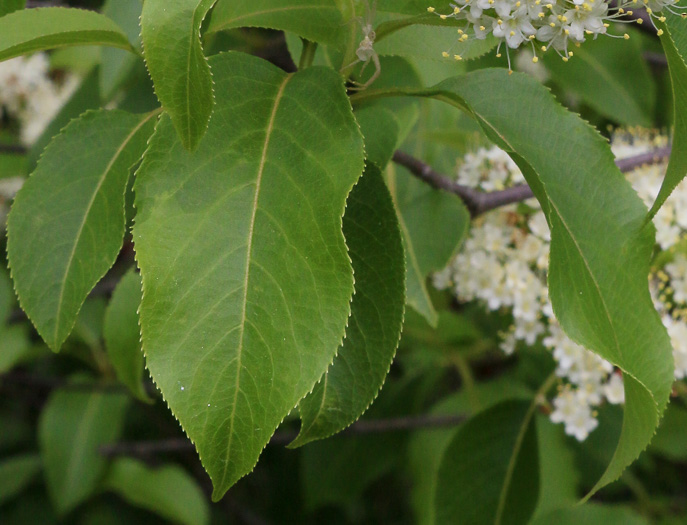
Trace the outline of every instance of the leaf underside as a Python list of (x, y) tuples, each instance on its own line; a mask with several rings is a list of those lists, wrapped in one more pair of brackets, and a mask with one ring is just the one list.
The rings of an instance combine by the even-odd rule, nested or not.
[(0, 61), (37, 51), (59, 47), (82, 45), (101, 45), (121, 48), (126, 50), (133, 51), (127, 36), (112, 20), (101, 14), (91, 11), (69, 8), (50, 7), (21, 10), (17, 11), (0, 18)]
[(300, 402), (299, 409), (302, 425), (299, 436), (291, 443), (291, 447), (301, 446), (313, 440), (325, 438), (345, 428), (359, 418), (376, 397), (386, 377), (399, 342), (405, 304), (405, 272), (403, 246), (392, 200), (378, 168), (368, 164), (366, 171), (349, 196), (343, 223), (343, 230), (352, 262), (355, 278), (355, 293), (352, 300), (351, 313), (344, 343), (326, 374), (311, 393)]
[(142, 341), (148, 368), (170, 407), (195, 445), (214, 483), (216, 499), (252, 468), (279, 423), (312, 388), (325, 372), (343, 338), (353, 290), (352, 270), (341, 229), (346, 197), (363, 170), (363, 144), (339, 75), (332, 70), (314, 67), (290, 76), (265, 61), (239, 53), (227, 53), (210, 59), (218, 89), (217, 107), (205, 138), (194, 154), (183, 149), (167, 116), (162, 118), (139, 170), (135, 186), (137, 214), (134, 237), (144, 290), (141, 311)]

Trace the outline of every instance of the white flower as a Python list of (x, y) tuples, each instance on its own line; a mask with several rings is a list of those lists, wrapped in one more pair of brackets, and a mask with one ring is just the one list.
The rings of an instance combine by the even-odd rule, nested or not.
[(620, 374), (614, 373), (603, 387), (604, 394), (609, 403), (614, 404), (623, 404), (625, 399), (624, 390), (624, 386), (622, 377)]

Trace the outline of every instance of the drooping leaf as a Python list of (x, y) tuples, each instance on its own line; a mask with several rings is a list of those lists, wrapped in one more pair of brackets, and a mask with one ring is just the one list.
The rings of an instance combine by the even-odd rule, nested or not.
[(113, 442), (120, 434), (128, 401), (126, 395), (93, 391), (63, 390), (53, 393), (40, 416), (38, 434), (40, 450), (49, 495), (54, 507), (59, 514), (65, 514), (89, 497), (98, 487), (107, 465), (107, 459), (98, 451), (101, 445)]
[(561, 525), (649, 525), (646, 519), (628, 507), (593, 504), (589, 503), (582, 506), (576, 506), (569, 508), (555, 510), (536, 519), (532, 523), (532, 525), (548, 525), (552, 524)]
[(291, 76), (262, 60), (238, 53), (227, 53), (210, 59), (218, 88), (217, 108), (206, 137), (193, 155), (181, 147), (166, 116), (162, 118), (135, 181), (137, 217), (133, 235), (143, 280), (141, 319), (143, 346), (149, 369), (170, 407), (198, 449), (203, 464), (213, 480), (216, 499), (254, 466), (260, 453), (283, 418), (312, 389), (331, 363), (344, 334), (354, 280), (341, 229), (345, 198), (363, 170), (362, 140), (339, 76), (333, 70), (313, 67)]
[(672, 192), (687, 174), (687, 151), (678, 145), (687, 143), (687, 23), (680, 15), (676, 15), (665, 10), (663, 14), (666, 18), (665, 22), (656, 21), (657, 26), (664, 31), (660, 38), (667, 59), (672, 88), (673, 100), (673, 132), (672, 143), (678, 146), (672, 149), (665, 177), (658, 195), (650, 211), (649, 216), (653, 217), (665, 202)]
[(141, 279), (139, 274), (131, 269), (121, 280), (116, 287), (106, 311), (103, 329), (106, 348), (118, 378), (127, 386), (138, 399), (146, 402), (150, 401), (142, 382), (144, 371), (144, 360), (141, 344), (138, 311), (141, 301)]
[(0, 464), (0, 506), (15, 497), (29, 485), (41, 470), (41, 462), (40, 457), (34, 454), (25, 454), (27, 455), (16, 456), (4, 459)]
[(445, 450), (438, 473), (435, 501), (436, 524), (489, 525), (525, 525), (529, 521), (537, 502), (539, 487), (538, 443), (531, 401), (505, 401), (473, 417), (461, 427)]
[(46, 49), (78, 45), (99, 45), (116, 47), (130, 51), (134, 51), (125, 33), (112, 20), (101, 14), (92, 11), (69, 8), (48, 7), (20, 10), (0, 18), (0, 61)]
[[(655, 238), (653, 226), (645, 224), (646, 208), (616, 166), (607, 142), (575, 115), (564, 110), (540, 84), (524, 74), (509, 75), (503, 70), (482, 70), (454, 79), (450, 79), (420, 94), (433, 96), (467, 110), (495, 143), (510, 153), (521, 169), (544, 209), (552, 231), (549, 282), (550, 295), (558, 320), (571, 338), (618, 366), (624, 373), (626, 407), (622, 435), (613, 459), (592, 493), (617, 478), (650, 442), (667, 402), (673, 380), (672, 350), (666, 331), (654, 308), (648, 291), (647, 278)], [(546, 145), (553, 141), (556, 145), (555, 155)]]
[(104, 483), (106, 488), (118, 494), (131, 504), (148, 510), (174, 522), (186, 525), (207, 525), (210, 519), (210, 512), (204, 495), (194, 479), (180, 467), (172, 464), (164, 465), (158, 468), (151, 468), (140, 462), (130, 458), (121, 458), (113, 462), (109, 469)]
[(68, 125), (50, 144), (35, 171), (17, 195), (8, 218), (8, 256), (15, 287), (22, 307), (52, 350), (57, 351), (71, 331), (79, 311), (88, 293), (114, 262), (121, 247), (125, 229), (124, 198), (130, 167), (140, 159), (152, 130), (155, 114), (132, 115), (119, 111), (100, 111), (88, 113)]
[(0, 4), (0, 17), (1, 17), (18, 10), (24, 9), (26, 5), (26, 0), (3, 0)]
[(214, 104), (213, 83), (211, 70), (203, 51), (200, 39), (200, 30), (202, 22), (216, 0), (148, 0), (144, 2), (141, 18), (141, 33), (146, 63), (154, 84), (156, 93), (162, 105), (171, 118), (185, 148), (191, 151), (195, 150), (206, 132)]
[(405, 271), (403, 247), (397, 220), (391, 198), (378, 168), (370, 165), (349, 196), (343, 223), (343, 230), (352, 262), (356, 285), (345, 340), (331, 366), (313, 391), (299, 403), (299, 410), (302, 424), (299, 436), (291, 443), (292, 447), (301, 446), (311, 441), (327, 437), (343, 429), (358, 419), (375, 399), (386, 377), (399, 342), (405, 302)]
[(656, 87), (646, 60), (642, 56), (639, 38), (621, 39), (591, 39), (574, 51), (574, 57), (564, 63), (556, 53), (543, 53), (545, 66), (557, 84), (577, 94), (582, 100), (599, 113), (627, 126), (638, 125), (650, 128), (653, 124), (653, 111), (656, 99)]
[(338, 4), (343, 3), (332, 0), (293, 0), (285, 4), (284, 0), (252, 0), (248, 2), (238, 2), (234, 0), (218, 0), (212, 14), (208, 30), (212, 32), (241, 27), (260, 27), (281, 30), (290, 31), (308, 40), (328, 44), (339, 44), (346, 24), (341, 10)]
[(417, 179), (403, 167), (390, 165), (387, 170), (387, 182), (393, 198), (402, 232), (406, 256), (407, 298), (408, 304), (424, 317), (430, 325), (436, 327), (438, 320), (437, 313), (430, 298), (426, 285), (426, 281), (430, 273), (444, 267), (456, 252), (467, 232), (470, 218), (469, 213), (461, 200), (451, 195), (437, 191)]
[[(100, 89), (103, 100), (107, 101), (111, 99), (131, 74), (140, 57), (134, 54), (124, 52), (118, 49), (106, 47), (102, 51), (102, 57), (100, 71)], [(135, 49), (141, 49), (139, 24), (142, 8), (142, 0), (107, 0), (102, 9), (103, 14), (107, 16), (117, 23), (125, 33)]]

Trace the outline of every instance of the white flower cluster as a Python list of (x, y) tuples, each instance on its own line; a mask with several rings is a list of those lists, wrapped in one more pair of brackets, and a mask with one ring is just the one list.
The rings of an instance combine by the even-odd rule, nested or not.
[[(520, 206), (513, 204), (487, 213), (474, 221), (469, 237), (461, 250), (448, 267), (434, 275), (434, 285), (440, 289), (451, 289), (460, 301), (479, 301), (492, 311), (502, 310), (512, 313), (513, 325), (503, 337), (501, 347), (508, 355), (514, 351), (518, 343), (531, 345), (538, 341), (551, 350), (557, 365), (556, 373), (562, 379), (558, 394), (553, 401), (552, 422), (564, 423), (566, 433), (583, 441), (597, 425), (595, 408), (605, 401), (613, 404), (624, 403), (623, 377), (611, 364), (569, 339), (557, 323), (549, 300), (546, 279), (550, 241), (550, 234), (546, 220), (536, 200), (532, 199)], [(650, 281), (656, 304), (673, 341), (676, 366), (675, 378), (687, 377), (687, 306), (680, 311), (675, 305), (687, 305), (687, 256), (679, 253)], [(487, 191), (498, 190), (524, 181), (522, 174), (507, 154), (495, 147), (466, 155), (458, 167), (458, 182)], [(672, 251), (680, 239), (687, 234), (687, 186), (680, 185), (655, 219), (660, 247)], [(635, 132), (615, 135), (612, 149), (619, 158), (637, 155), (666, 144), (666, 137)], [(650, 205), (658, 193), (666, 167), (665, 163), (640, 167), (628, 174), (628, 178), (643, 199)]]
[(68, 74), (64, 82), (58, 83), (52, 80), (47, 55), (42, 52), (29, 57), (18, 57), (0, 63), (0, 113), (18, 121), (21, 129), (21, 140), (27, 146), (34, 142), (59, 110), (76, 87), (78, 79)]
[[(499, 40), (499, 48), (505, 42), (507, 55), (509, 48), (516, 49), (524, 43), (530, 43), (535, 54), (532, 61), (537, 62), (537, 51), (545, 52), (551, 47), (566, 61), (574, 54), (569, 49), (571, 45), (579, 46), (589, 36), (595, 38), (601, 34), (628, 39), (630, 35), (610, 35), (607, 31), (611, 22), (623, 16), (632, 15), (634, 10), (643, 8), (651, 15), (663, 20), (663, 16), (655, 14), (665, 10), (673, 11), (681, 8), (676, 6), (677, 0), (621, 0), (612, 3), (608, 0), (457, 0), (451, 4), (452, 12), (440, 13), (433, 7), (428, 8), (428, 12), (438, 14), (443, 20), (452, 19), (465, 21), (465, 25), (458, 29), (458, 44), (471, 38), (484, 39), (491, 33)], [(455, 60), (462, 60), (461, 54), (453, 54)], [(449, 58), (451, 50), (443, 52), (443, 56)]]

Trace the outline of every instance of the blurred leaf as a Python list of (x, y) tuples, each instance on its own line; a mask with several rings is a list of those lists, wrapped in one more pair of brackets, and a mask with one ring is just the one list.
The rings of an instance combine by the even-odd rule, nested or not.
[(403, 247), (397, 220), (391, 198), (378, 168), (370, 164), (349, 195), (343, 222), (343, 229), (355, 277), (355, 293), (352, 300), (350, 316), (344, 342), (326, 373), (310, 394), (298, 403), (302, 424), (300, 433), (290, 446), (297, 447), (317, 439), (322, 439), (342, 430), (359, 418), (375, 399), (386, 378), (398, 345), (402, 326), (405, 301), (405, 271)]
[(204, 495), (194, 479), (179, 466), (170, 464), (155, 468), (150, 468), (138, 461), (128, 458), (114, 460), (103, 483), (107, 489), (115, 492), (131, 504), (148, 510), (173, 522), (188, 525), (207, 525), (210, 520), (210, 512)]
[(4, 16), (15, 11), (25, 8), (26, 4), (26, 0), (3, 0), (0, 3), (0, 17)]
[(171, 409), (195, 444), (215, 486), (214, 499), (220, 498), (237, 480), (251, 471), (277, 426), (325, 373), (343, 337), (353, 291), (353, 274), (341, 227), (346, 198), (363, 170), (363, 144), (339, 75), (331, 69), (312, 67), (291, 76), (263, 60), (233, 51), (210, 58), (218, 91), (216, 114), (199, 149), (193, 155), (182, 148), (167, 117), (161, 118), (136, 177), (136, 222), (133, 233), (143, 281), (143, 298), (140, 311), (143, 345), (148, 367)]
[(687, 460), (687, 442), (685, 439), (685, 431), (687, 428), (687, 410), (682, 406), (674, 402), (668, 406), (657, 432), (649, 448), (650, 452), (663, 456), (672, 461), (681, 462)]
[(140, 306), (142, 296), (140, 275), (131, 269), (119, 282), (113, 294), (105, 315), (104, 330), (104, 335), (107, 351), (118, 378), (130, 389), (137, 399), (146, 402), (152, 401), (143, 387), (144, 359), (141, 344), (138, 310)]
[[(100, 71), (100, 87), (101, 95), (105, 101), (110, 100), (131, 74), (133, 69), (141, 57), (118, 49), (105, 47), (102, 51), (102, 59)], [(107, 0), (102, 9), (103, 14), (109, 17), (122, 28), (129, 40), (136, 49), (141, 49), (139, 24), (142, 8), (142, 0)]]
[(457, 251), (465, 237), (470, 219), (467, 209), (459, 198), (433, 189), (413, 176), (403, 167), (391, 165), (387, 168), (387, 180), (395, 205), (403, 237), (406, 256), (407, 294), (407, 303), (426, 318), (430, 325), (436, 327), (438, 320), (438, 316), (427, 291), (426, 280), (430, 273), (443, 268)]
[(599, 113), (627, 126), (638, 125), (650, 128), (653, 124), (653, 114), (656, 98), (656, 88), (650, 69), (641, 54), (639, 39), (601, 38), (603, 39), (590, 39), (574, 51), (574, 57), (565, 63), (555, 52), (543, 53), (544, 64), (556, 83), (578, 95), (582, 100)]
[(445, 450), (438, 472), (435, 501), (436, 523), (470, 525), (507, 523), (511, 525), (526, 524), (534, 512), (539, 493), (539, 466), (537, 437), (533, 413), (534, 406), (529, 401), (505, 401), (482, 412), (462, 425)]
[(45, 149), (56, 135), (67, 125), (74, 119), (78, 117), (88, 110), (96, 109), (100, 108), (101, 102), (98, 86), (98, 72), (99, 68), (95, 68), (90, 73), (86, 75), (82, 82), (37, 139), (30, 147), (28, 157), (28, 169), (32, 171), (36, 166)]
[[(418, 525), (433, 525), (435, 521), (435, 506), (434, 501), (436, 493), (437, 476), (445, 451), (461, 427), (457, 426), (450, 428), (443, 428), (419, 430), (412, 435), (408, 449), (409, 464), (413, 478), (412, 493), (412, 501)], [(529, 399), (532, 393), (508, 374), (492, 381), (475, 385), (475, 392), (478, 403), (475, 407), (473, 398), (464, 390), (445, 398), (436, 404), (431, 410), (432, 415), (468, 415), (484, 410), (506, 400), (516, 398)]]
[(0, 506), (13, 498), (19, 494), (30, 484), (41, 469), (41, 461), (39, 456), (35, 454), (26, 454), (28, 455), (15, 456), (8, 458), (4, 458), (0, 464)]
[(603, 505), (589, 503), (582, 506), (576, 506), (571, 508), (555, 510), (534, 520), (531, 525), (548, 525), (552, 524), (561, 525), (649, 525), (645, 518), (626, 507)]
[(125, 228), (124, 195), (131, 166), (140, 159), (153, 128), (155, 114), (132, 115), (119, 111), (101, 111), (88, 113), (71, 123), (51, 142), (34, 173), (26, 182), (15, 199), (8, 220), (8, 256), (16, 290), (22, 307), (52, 351), (58, 351), (73, 327), (78, 313), (88, 293), (113, 263), (121, 247)]
[(107, 459), (98, 452), (101, 445), (114, 442), (119, 436), (128, 402), (127, 396), (112, 393), (61, 390), (54, 392), (43, 409), (40, 419), (38, 433), (41, 455), (49, 494), (54, 507), (59, 514), (64, 515), (91, 496), (98, 487), (107, 465)]
[(213, 83), (211, 70), (203, 51), (200, 39), (200, 30), (202, 22), (216, 0), (148, 0), (144, 3), (141, 18), (141, 35), (147, 67), (154, 82), (156, 94), (171, 119), (186, 150), (194, 151), (207, 130), (214, 104)]
[(687, 24), (682, 17), (667, 11), (661, 14), (667, 18), (665, 22), (656, 21), (657, 27), (664, 31), (660, 38), (667, 58), (672, 88), (673, 108), (673, 134), (672, 141), (676, 146), (672, 150), (664, 180), (658, 195), (648, 216), (653, 217), (672, 192), (687, 174), (687, 150), (679, 145), (687, 143), (687, 61)]
[(27, 353), (31, 346), (29, 336), (28, 326), (24, 324), (12, 326), (4, 326), (0, 327), (0, 373), (5, 373), (12, 369)]
[(130, 51), (134, 51), (124, 32), (113, 21), (97, 12), (79, 9), (48, 7), (42, 8), (20, 10), (0, 18), (0, 61), (46, 49), (78, 45), (99, 45), (116, 47)]

